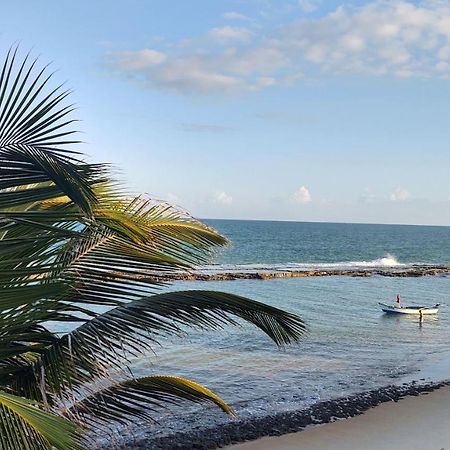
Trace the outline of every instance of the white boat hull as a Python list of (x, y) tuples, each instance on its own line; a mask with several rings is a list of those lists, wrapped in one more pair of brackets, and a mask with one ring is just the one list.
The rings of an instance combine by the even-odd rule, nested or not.
[(404, 314), (415, 315), (419, 316), (422, 312), (423, 315), (437, 314), (439, 310), (439, 304), (432, 307), (419, 306), (409, 307), (408, 306), (402, 307), (395, 306), (379, 303), (383, 312), (390, 314)]

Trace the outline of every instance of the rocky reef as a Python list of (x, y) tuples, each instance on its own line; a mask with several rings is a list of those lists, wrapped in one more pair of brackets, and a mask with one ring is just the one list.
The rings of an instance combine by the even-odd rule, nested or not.
[(201, 270), (168, 274), (142, 275), (139, 277), (159, 281), (172, 281), (176, 280), (189, 281), (221, 281), (245, 279), (256, 280), (263, 280), (279, 278), (292, 278), (313, 277), (336, 276), (363, 277), (377, 276), (392, 277), (411, 277), (434, 276), (445, 276), (450, 274), (450, 266), (424, 266), (417, 265), (413, 266), (398, 268), (374, 268), (352, 269), (322, 269), (294, 270), (233, 271), (216, 271), (206, 272)]

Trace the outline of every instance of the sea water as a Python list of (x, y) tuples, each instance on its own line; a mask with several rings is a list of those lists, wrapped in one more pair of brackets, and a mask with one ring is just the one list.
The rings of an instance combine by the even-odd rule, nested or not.
[(327, 267), (342, 268), (355, 267), (398, 266), (420, 264), (431, 264), (436, 265), (450, 263), (450, 227), (397, 225), (290, 222), (258, 221), (209, 220), (207, 223), (227, 236), (231, 242), (231, 246), (217, 257), (214, 263), (227, 266), (249, 267), (274, 266), (279, 268), (288, 267)]
[[(280, 350), (262, 332), (247, 324), (237, 327), (227, 327), (221, 332), (189, 332), (185, 338), (166, 340), (156, 354), (135, 361), (134, 370), (136, 375), (152, 374), (167, 374), (187, 377), (203, 383), (223, 397), (236, 411), (240, 418), (250, 418), (285, 411), (301, 409), (313, 403), (404, 381), (449, 378), (450, 332), (450, 278), (445, 276), (409, 278), (331, 276), (306, 278), (209, 282), (176, 282), (170, 289), (212, 289), (243, 295), (301, 315), (307, 323), (309, 332), (301, 342)], [(275, 267), (281, 269), (288, 267), (384, 267), (420, 264), (440, 265), (450, 263), (450, 228), (405, 226), (235, 221), (207, 221), (233, 241), (233, 246), (217, 256), (211, 268), (217, 269), (234, 267), (237, 271), (247, 268)], [(229, 420), (215, 408), (190, 405), (182, 409), (175, 407), (154, 416), (160, 423), (149, 428), (153, 436), (196, 428), (206, 428)], [(443, 305), (437, 317), (426, 316), (422, 324), (415, 317), (384, 316), (377, 302), (393, 302), (399, 292), (405, 303), (432, 305), (439, 302)]]

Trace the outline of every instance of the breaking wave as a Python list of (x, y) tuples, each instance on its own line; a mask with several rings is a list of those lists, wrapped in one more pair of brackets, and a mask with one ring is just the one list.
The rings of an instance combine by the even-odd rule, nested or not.
[(262, 263), (254, 264), (216, 264), (199, 267), (198, 270), (202, 272), (253, 272), (276, 271), (327, 269), (353, 269), (376, 268), (398, 268), (411, 266), (422, 263), (408, 264), (399, 262), (395, 256), (387, 253), (385, 256), (373, 260), (365, 261), (351, 261), (329, 262), (307, 263), (298, 262), (273, 264), (271, 263), (266, 264)]
[(365, 261), (345, 263), (346, 262), (336, 264), (340, 265), (340, 264), (344, 265), (346, 264), (352, 267), (390, 267), (407, 266), (399, 262), (396, 257), (390, 254), (388, 254), (381, 258), (370, 261)]

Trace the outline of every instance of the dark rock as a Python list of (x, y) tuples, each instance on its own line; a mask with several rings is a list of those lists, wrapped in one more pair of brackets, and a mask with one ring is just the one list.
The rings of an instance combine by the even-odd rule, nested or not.
[[(388, 401), (397, 401), (409, 395), (415, 396), (431, 392), (441, 387), (450, 385), (450, 381), (438, 383), (420, 384), (413, 382), (407, 385), (392, 385), (334, 400), (319, 402), (305, 409), (297, 411), (280, 413), (269, 416), (232, 422), (215, 428), (201, 429), (194, 429), (188, 432), (178, 432), (168, 436), (156, 437), (146, 436), (115, 448), (130, 450), (146, 449), (159, 450), (177, 449), (182, 450), (209, 450), (219, 448), (236, 443), (252, 440), (265, 436), (277, 436), (283, 434), (301, 431), (308, 425), (326, 423), (355, 416), (363, 413), (372, 407)], [(103, 450), (111, 450), (112, 446), (104, 446)]]
[(222, 281), (242, 279), (263, 280), (278, 278), (290, 278), (311, 277), (334, 276), (367, 277), (371, 276), (398, 277), (444, 276), (450, 275), (450, 266), (423, 266), (415, 265), (410, 267), (404, 268), (374, 269), (376, 268), (358, 269), (344, 269), (298, 270), (251, 272), (231, 272), (205, 273), (201, 271), (183, 272), (172, 274), (144, 274), (135, 276), (140, 279), (148, 279), (154, 281), (173, 281), (177, 280), (188, 281)]

